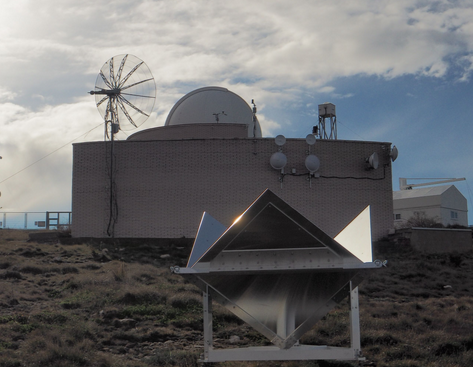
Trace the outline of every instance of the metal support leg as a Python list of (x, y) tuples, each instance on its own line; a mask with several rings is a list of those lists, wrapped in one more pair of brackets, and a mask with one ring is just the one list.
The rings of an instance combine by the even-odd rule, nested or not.
[(203, 320), (204, 326), (203, 324), (204, 330), (204, 361), (208, 361), (210, 352), (213, 348), (213, 338), (212, 309), (212, 300), (209, 292), (209, 288), (207, 284), (206, 291), (203, 292)]
[(353, 288), (352, 282), (350, 282), (350, 324), (351, 344), (351, 348), (359, 355), (361, 352), (360, 329), (359, 302), (358, 293), (358, 287)]

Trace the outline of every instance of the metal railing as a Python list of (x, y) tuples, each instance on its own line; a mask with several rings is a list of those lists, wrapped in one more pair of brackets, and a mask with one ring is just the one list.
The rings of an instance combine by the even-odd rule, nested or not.
[(46, 212), (0, 212), (0, 228), (7, 229), (30, 229), (65, 230), (70, 228), (71, 222), (71, 211), (48, 211)]

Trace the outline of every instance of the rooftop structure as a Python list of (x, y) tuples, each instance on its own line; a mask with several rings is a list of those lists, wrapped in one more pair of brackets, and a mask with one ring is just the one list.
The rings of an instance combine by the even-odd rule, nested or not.
[(213, 123), (222, 124), (243, 124), (248, 126), (248, 137), (262, 137), (261, 127), (253, 111), (250, 107), (241, 97), (225, 88), (211, 86), (198, 89), (187, 94), (178, 101), (171, 110), (165, 122), (165, 126), (205, 124)]

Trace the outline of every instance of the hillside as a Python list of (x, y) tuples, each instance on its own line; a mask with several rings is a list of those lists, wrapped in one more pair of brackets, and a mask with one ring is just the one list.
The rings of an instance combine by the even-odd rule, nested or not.
[[(171, 265), (184, 266), (190, 249), (188, 243), (169, 243), (159, 247), (147, 242), (112, 244), (69, 244), (28, 242), (28, 232), (15, 230), (0, 230), (0, 367), (41, 366), (142, 367), (151, 366), (194, 366), (203, 349), (201, 293), (195, 287), (169, 271)], [(368, 360), (363, 365), (380, 366), (473, 366), (473, 254), (422, 255), (407, 248), (398, 248), (395, 252), (387, 243), (376, 246), (376, 258), (389, 260), (387, 267), (372, 272), (360, 287), (361, 331), (363, 353)], [(220, 306), (214, 305), (215, 346), (268, 345), (267, 340)], [(320, 322), (300, 341), (307, 344), (346, 346), (349, 340), (347, 303), (343, 303)], [(356, 366), (350, 362), (307, 362), (221, 363), (216, 366)]]

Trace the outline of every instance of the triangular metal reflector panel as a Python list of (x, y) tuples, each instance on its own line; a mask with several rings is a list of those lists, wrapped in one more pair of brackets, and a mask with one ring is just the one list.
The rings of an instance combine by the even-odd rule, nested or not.
[(226, 227), (215, 219), (210, 215), (208, 213), (204, 212), (202, 216), (201, 221), (193, 246), (188, 262), (187, 267), (192, 267), (199, 259), (214, 243), (225, 231)]
[(327, 248), (337, 256), (353, 256), (343, 247), (269, 190), (265, 190), (245, 211), (210, 248), (199, 261), (204, 263), (212, 260), (219, 254), (225, 251), (268, 250), (275, 250), (313, 248)]
[(371, 236), (370, 213), (370, 206), (367, 206), (354, 220), (337, 235), (334, 239), (343, 246), (360, 260), (363, 262), (372, 262), (372, 245)]
[[(203, 219), (187, 269), (172, 268), (177, 273), (187, 277), (225, 307), (267, 337), (281, 349), (291, 348), (303, 334), (344, 298), (349, 295), (350, 287), (355, 287), (362, 280), (358, 275), (363, 269), (379, 267), (372, 263), (365, 263), (354, 255), (349, 249), (358, 254), (349, 243), (348, 239), (341, 235), (343, 246), (329, 236), (269, 190), (265, 190), (224, 233), (218, 236), (219, 231), (211, 232), (206, 240)], [(366, 225), (366, 218), (363, 214), (353, 225)], [(365, 260), (368, 252), (364, 243), (361, 257)], [(370, 233), (369, 225), (361, 233)], [(347, 228), (347, 233), (353, 233), (351, 228)]]

